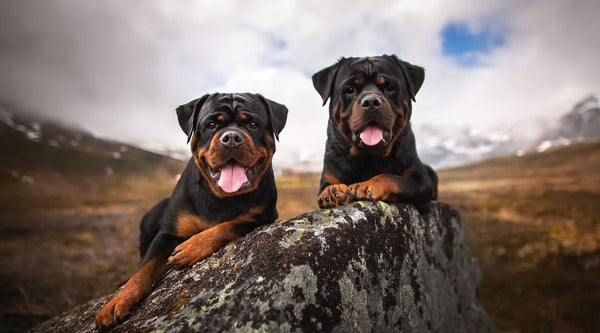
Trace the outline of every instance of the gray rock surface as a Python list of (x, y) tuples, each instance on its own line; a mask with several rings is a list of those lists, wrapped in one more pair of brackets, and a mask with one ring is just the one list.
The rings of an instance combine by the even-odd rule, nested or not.
[[(310, 212), (289, 220), (262, 227), (230, 244), (190, 269), (168, 272), (155, 286), (154, 290), (134, 311), (131, 317), (111, 331), (117, 332), (240, 331), (288, 332), (305, 331), (364, 332), (368, 331), (411, 332), (437, 331), (452, 332), (487, 332), (495, 330), (494, 324), (479, 303), (476, 294), (481, 277), (480, 269), (470, 254), (463, 227), (458, 212), (444, 203), (432, 203), (430, 212), (421, 215), (412, 205), (391, 205), (381, 202), (357, 202), (340, 208)], [(89, 302), (44, 323), (36, 328), (35, 332), (95, 332), (94, 316), (110, 296)]]

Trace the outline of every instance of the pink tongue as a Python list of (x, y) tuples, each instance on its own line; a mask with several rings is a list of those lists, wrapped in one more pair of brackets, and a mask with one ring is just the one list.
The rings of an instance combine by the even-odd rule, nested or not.
[(369, 146), (373, 146), (377, 144), (383, 139), (382, 130), (382, 129), (376, 126), (368, 126), (360, 133), (360, 137), (363, 143)]
[(228, 193), (231, 193), (239, 190), (242, 185), (248, 181), (248, 180), (243, 167), (236, 163), (230, 163), (221, 169), (220, 177), (218, 183), (222, 190)]

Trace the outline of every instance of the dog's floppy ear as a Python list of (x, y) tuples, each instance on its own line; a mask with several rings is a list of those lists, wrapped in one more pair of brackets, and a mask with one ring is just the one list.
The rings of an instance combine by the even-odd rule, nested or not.
[(196, 128), (198, 114), (202, 106), (206, 101), (210, 95), (207, 94), (197, 99), (193, 100), (186, 104), (179, 106), (176, 110), (177, 115), (179, 123), (182, 129), (187, 135), (187, 142), (188, 144)]
[(325, 105), (328, 99), (332, 96), (333, 88), (333, 83), (338, 72), (339, 66), (343, 59), (342, 57), (337, 63), (318, 72), (313, 75), (312, 78), (313, 84), (315, 88), (321, 96), (323, 100), (323, 105)]
[(397, 56), (393, 55), (391, 57), (397, 62), (401, 69), (404, 75), (407, 86), (409, 91), (410, 97), (415, 102), (415, 97), (417, 93), (420, 89), (424, 81), (424, 74), (425, 76), (424, 68), (417, 66), (401, 60)]
[(287, 118), (288, 110), (286, 106), (265, 98), (261, 95), (257, 94), (258, 97), (265, 107), (268, 113), (273, 131), (274, 137), (279, 141), (278, 135), (280, 134), (286, 123)]

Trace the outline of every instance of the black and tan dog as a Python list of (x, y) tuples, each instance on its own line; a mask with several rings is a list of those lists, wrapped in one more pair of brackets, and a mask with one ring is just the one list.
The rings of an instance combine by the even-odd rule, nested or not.
[(170, 198), (162, 200), (143, 217), (141, 224), (140, 253), (143, 258), (139, 270), (130, 278), (119, 292), (96, 315), (96, 324), (101, 327), (111, 326), (126, 317), (134, 306), (150, 291), (152, 286), (167, 270), (169, 266), (180, 268), (192, 265), (213, 253), (228, 242), (248, 233), (258, 226), (272, 222), (277, 218), (276, 203), (277, 195), (271, 162), (275, 149), (275, 142), (287, 119), (287, 107), (255, 94), (217, 94), (204, 96), (176, 109), (180, 125), (191, 141), (192, 157), (188, 163)]
[(424, 69), (398, 59), (394, 54), (381, 56), (360, 58), (342, 58), (335, 64), (313, 75), (313, 83), (323, 100), (323, 105), (330, 99), (330, 114), (327, 132), (328, 135), (318, 201), (320, 208), (333, 207), (357, 200), (381, 200), (389, 202), (404, 202), (414, 204), (418, 207), (424, 207), (431, 200), (435, 200), (437, 195), (437, 176), (429, 166), (422, 164), (417, 154), (414, 136), (410, 126), (412, 103), (424, 80)]

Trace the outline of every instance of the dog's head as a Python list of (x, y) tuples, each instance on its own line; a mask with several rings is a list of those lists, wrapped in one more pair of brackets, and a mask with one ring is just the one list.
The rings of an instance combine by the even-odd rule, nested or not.
[(341, 58), (337, 63), (318, 72), (312, 76), (314, 86), (323, 99), (323, 106), (330, 98), (330, 118), (345, 139), (351, 146), (351, 155), (369, 154), (382, 157), (388, 156), (396, 140), (410, 122), (412, 103), (424, 80), (424, 69), (398, 59), (394, 54), (373, 57), (357, 58)]
[(196, 164), (214, 194), (219, 197), (224, 197), (246, 193), (256, 189), (270, 164), (275, 150), (275, 141), (286, 123), (287, 115), (287, 108), (260, 95), (247, 93), (235, 94), (215, 93), (201, 97), (177, 108), (178, 119), (181, 127), (191, 141), (191, 150)]

